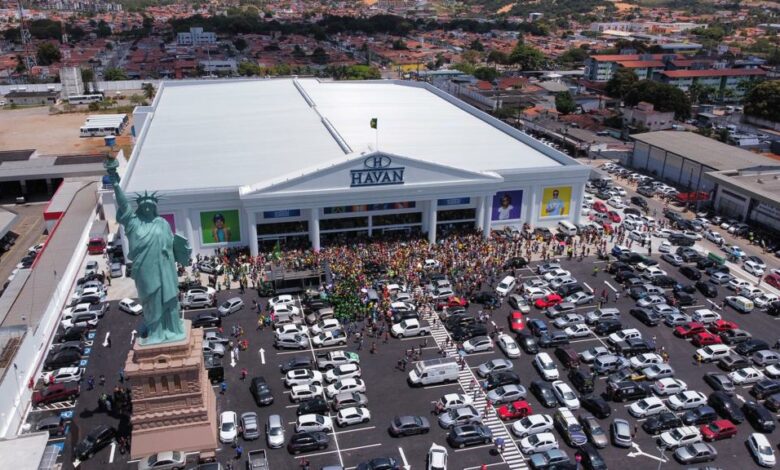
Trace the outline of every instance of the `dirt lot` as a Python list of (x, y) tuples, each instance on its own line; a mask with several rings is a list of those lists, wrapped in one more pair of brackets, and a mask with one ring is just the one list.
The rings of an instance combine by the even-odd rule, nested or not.
[[(17, 149), (37, 149), (40, 154), (57, 154), (90, 153), (106, 150), (103, 137), (89, 138), (79, 138), (79, 129), (83, 124), (88, 113), (73, 113), (54, 115), (50, 115), (47, 107), (37, 107), (12, 110), (8, 109), (0, 109), (0, 149), (8, 150)], [(129, 125), (124, 135), (117, 139), (119, 147), (130, 144)]]

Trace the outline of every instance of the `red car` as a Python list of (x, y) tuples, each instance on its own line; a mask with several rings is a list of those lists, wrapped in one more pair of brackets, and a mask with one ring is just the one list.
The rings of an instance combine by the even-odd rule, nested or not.
[(593, 210), (600, 213), (604, 213), (608, 212), (608, 208), (607, 207), (604, 203), (600, 201), (595, 201), (592, 206)]
[(622, 219), (618, 213), (614, 211), (610, 211), (607, 213), (610, 220), (614, 223), (620, 223)]
[(80, 390), (79, 386), (74, 384), (60, 384), (54, 383), (43, 389), (37, 390), (32, 394), (32, 405), (34, 406), (68, 400), (73, 400), (79, 396)]
[(436, 305), (436, 309), (440, 310), (444, 308), (450, 308), (461, 307), (468, 308), (469, 302), (464, 298), (455, 296), (451, 296), (445, 300), (439, 301)]
[(534, 305), (538, 308), (541, 309), (552, 307), (559, 304), (563, 301), (562, 297), (556, 293), (551, 293), (539, 299), (537, 299)]
[(774, 273), (770, 273), (764, 277), (764, 282), (769, 285), (776, 288), (780, 289), (780, 274)]
[(738, 329), (738, 325), (735, 322), (727, 320), (719, 319), (711, 324), (708, 328), (709, 331), (716, 334), (725, 331), (729, 330)]
[(717, 335), (710, 332), (701, 332), (694, 335), (692, 339), (692, 343), (694, 346), (701, 347), (714, 344), (721, 344), (722, 342), (721, 338)]
[(522, 418), (532, 414), (533, 412), (531, 405), (525, 400), (520, 400), (506, 405), (502, 405), (498, 410), (499, 417), (503, 420), (510, 420)]
[(518, 332), (522, 331), (525, 327), (525, 323), (524, 316), (521, 312), (517, 311), (513, 311), (509, 317), (509, 325), (512, 332)]
[(714, 441), (732, 437), (737, 434), (737, 428), (729, 419), (720, 419), (709, 424), (701, 425), (700, 430), (705, 441)]
[(707, 330), (703, 324), (696, 322), (691, 322), (686, 325), (682, 325), (678, 326), (674, 329), (674, 335), (683, 338), (689, 338), (699, 333), (705, 332)]

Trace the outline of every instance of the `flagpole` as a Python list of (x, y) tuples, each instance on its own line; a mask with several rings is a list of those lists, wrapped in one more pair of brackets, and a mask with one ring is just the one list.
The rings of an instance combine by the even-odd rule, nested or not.
[(375, 129), (375, 151), (378, 151), (378, 124)]

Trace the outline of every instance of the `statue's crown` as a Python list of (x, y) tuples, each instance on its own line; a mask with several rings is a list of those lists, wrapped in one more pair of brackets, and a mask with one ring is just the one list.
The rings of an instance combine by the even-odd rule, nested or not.
[(149, 192), (145, 190), (143, 194), (139, 193), (136, 194), (136, 203), (139, 205), (145, 202), (151, 202), (155, 204), (159, 202), (160, 198), (157, 194), (157, 192), (147, 193)]

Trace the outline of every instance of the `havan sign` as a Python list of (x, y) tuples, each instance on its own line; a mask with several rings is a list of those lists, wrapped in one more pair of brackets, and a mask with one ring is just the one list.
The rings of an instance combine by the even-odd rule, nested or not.
[(404, 184), (404, 173), (405, 167), (391, 167), (392, 161), (390, 157), (383, 155), (375, 155), (365, 159), (363, 162), (365, 169), (354, 170), (350, 170), (351, 182), (350, 187), (390, 185)]

